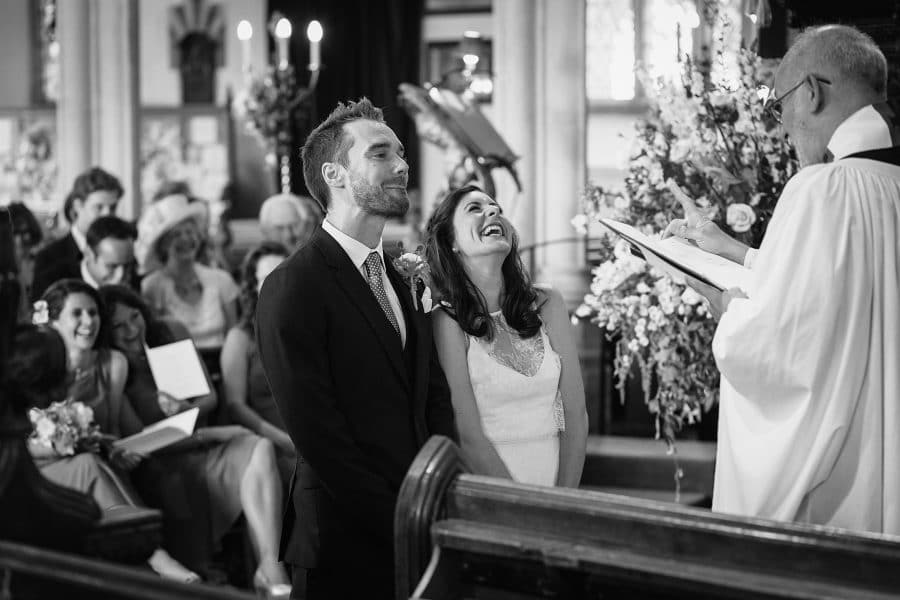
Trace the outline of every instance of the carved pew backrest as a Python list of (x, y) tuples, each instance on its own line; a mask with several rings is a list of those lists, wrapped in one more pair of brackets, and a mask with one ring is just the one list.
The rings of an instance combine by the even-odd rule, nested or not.
[[(454, 597), (453, 580), (464, 581), (457, 593), (485, 597), (595, 597), (616, 591), (626, 597), (629, 591), (652, 597), (798, 597), (802, 598), (893, 597), (900, 591), (900, 543), (882, 536), (723, 515), (706, 510), (588, 491), (539, 487), (465, 474), (456, 449), (448, 439), (432, 438), (414, 463), (401, 490), (396, 523), (398, 599), (411, 597), (423, 572), (433, 582), (441, 579), (441, 585), (420, 586), (429, 598)], [(488, 592), (505, 588), (512, 596), (500, 596)]]

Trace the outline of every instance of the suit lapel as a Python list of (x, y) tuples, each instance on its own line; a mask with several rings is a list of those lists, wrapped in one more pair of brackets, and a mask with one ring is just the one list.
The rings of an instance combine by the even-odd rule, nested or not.
[(336, 281), (344, 291), (351, 303), (359, 309), (372, 329), (378, 341), (404, 385), (409, 387), (409, 379), (403, 362), (401, 340), (386, 316), (367, 283), (341, 246), (324, 230), (318, 229), (312, 242), (322, 254), (329, 266), (333, 269)]

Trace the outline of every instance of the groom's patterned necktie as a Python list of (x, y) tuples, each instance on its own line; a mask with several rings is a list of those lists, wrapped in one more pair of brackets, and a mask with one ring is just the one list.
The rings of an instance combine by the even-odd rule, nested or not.
[(365, 263), (368, 283), (374, 295), (391, 324), (397, 333), (400, 333), (399, 323), (388, 299), (384, 286), (382, 276), (382, 264), (380, 256), (377, 252), (371, 252), (366, 259)]

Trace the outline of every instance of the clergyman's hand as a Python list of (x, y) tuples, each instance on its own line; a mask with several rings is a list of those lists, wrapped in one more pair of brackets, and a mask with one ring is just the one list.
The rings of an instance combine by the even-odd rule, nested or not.
[(715, 320), (718, 321), (727, 309), (731, 301), (736, 298), (747, 298), (748, 296), (739, 288), (730, 288), (729, 290), (723, 291), (689, 276), (685, 276), (686, 283), (690, 287), (705, 299), (708, 310)]
[(747, 248), (747, 246), (725, 234), (716, 224), (702, 214), (694, 202), (673, 180), (669, 179), (666, 184), (668, 188), (683, 207), (685, 219), (673, 219), (662, 234), (662, 238), (677, 237), (690, 241), (703, 250), (722, 257), (742, 265)]

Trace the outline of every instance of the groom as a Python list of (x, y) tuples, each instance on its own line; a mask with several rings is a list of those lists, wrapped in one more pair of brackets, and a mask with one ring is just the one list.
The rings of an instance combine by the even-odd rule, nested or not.
[(409, 207), (407, 192), (408, 167), (398, 137), (384, 122), (382, 111), (365, 98), (339, 106), (310, 134), (302, 150), (304, 178), (310, 192), (326, 211), (325, 222), (309, 241), (266, 278), (258, 302), (258, 348), (275, 401), (299, 455), (282, 531), (282, 559), (293, 567), (295, 596), (305, 587), (308, 599), (356, 597), (388, 599), (393, 597), (393, 529), (395, 501), (403, 478), (419, 448), (434, 433), (456, 438), (449, 390), (433, 350), (430, 320), (418, 301), (414, 307), (408, 286), (382, 251), (382, 232), (387, 218), (402, 217)]

